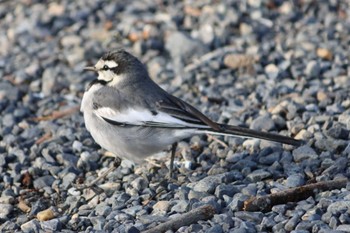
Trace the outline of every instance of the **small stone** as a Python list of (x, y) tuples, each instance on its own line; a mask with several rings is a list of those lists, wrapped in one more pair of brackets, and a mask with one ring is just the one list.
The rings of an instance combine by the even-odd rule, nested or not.
[(317, 153), (309, 146), (308, 145), (304, 145), (304, 146), (299, 147), (294, 150), (293, 149), (292, 155), (293, 153), (293, 158), (295, 162), (300, 162), (307, 159), (317, 159), (318, 157)]
[(93, 229), (99, 231), (101, 231), (102, 230), (104, 225), (106, 221), (104, 217), (102, 216), (98, 216), (94, 217), (90, 217), (90, 220), (93, 225)]
[(184, 200), (179, 200), (171, 209), (172, 212), (181, 213), (187, 212), (189, 207), (189, 202)]
[(0, 204), (0, 219), (7, 219), (12, 212), (13, 210), (13, 206), (10, 204)]
[(49, 96), (53, 91), (54, 93), (54, 89), (57, 84), (57, 73), (51, 68), (46, 68), (43, 73), (42, 76), (42, 85), (41, 89), (42, 93), (46, 96)]
[(347, 140), (349, 137), (349, 130), (348, 130), (344, 128), (339, 124), (335, 124), (334, 126), (327, 130), (327, 134), (331, 137), (337, 139), (342, 139)]
[(294, 216), (288, 220), (284, 228), (286, 230), (290, 232), (290, 231), (294, 230), (296, 226), (301, 220), (299, 216), (296, 215)]
[(137, 213), (142, 210), (142, 206), (140, 205), (135, 205), (137, 206), (133, 206), (126, 209), (123, 209), (123, 212), (132, 216), (136, 216)]
[(329, 50), (325, 48), (318, 48), (316, 52), (318, 57), (328, 60), (331, 60), (333, 56), (332, 52)]
[(50, 220), (41, 222), (40, 224), (42, 229), (45, 231), (50, 232), (56, 232), (61, 230), (62, 226), (62, 225), (59, 219), (52, 219)]
[(38, 177), (40, 178), (35, 179), (33, 184), (35, 189), (41, 189), (46, 187), (50, 187), (55, 180), (55, 178), (49, 175), (45, 175), (47, 176)]
[(350, 232), (350, 224), (343, 224), (338, 226), (337, 226), (336, 230), (338, 231), (345, 232)]
[(307, 77), (312, 78), (317, 78), (319, 76), (320, 72), (320, 66), (318, 62), (314, 60), (309, 62), (308, 63), (306, 67), (305, 72), (305, 73)]
[(327, 209), (327, 212), (329, 212), (333, 214), (342, 213), (340, 212), (346, 211), (350, 209), (350, 201), (346, 200), (342, 201), (337, 201), (333, 203), (330, 204)]
[(51, 209), (48, 209), (41, 211), (36, 215), (38, 216), (36, 216), (39, 221), (46, 221), (51, 219), (55, 217), (55, 214), (53, 210)]
[(275, 79), (277, 78), (279, 74), (279, 70), (277, 66), (274, 64), (268, 64), (265, 68), (265, 72), (269, 78), (274, 80)]
[(215, 225), (206, 230), (207, 233), (223, 233), (223, 230), (221, 226), (219, 225)]
[(220, 185), (216, 187), (215, 192), (215, 196), (219, 197), (218, 198), (222, 199), (224, 195), (231, 196), (240, 191), (233, 185), (229, 184), (220, 184)]
[(76, 139), (73, 143), (72, 147), (73, 149), (74, 150), (78, 152), (81, 152), (82, 150), (83, 145), (80, 141), (76, 141)]
[(244, 204), (244, 200), (245, 202), (249, 197), (240, 193), (237, 193), (233, 198), (231, 204), (230, 202), (229, 207), (233, 212), (242, 210)]
[(169, 210), (170, 206), (170, 202), (168, 201), (159, 201), (153, 206), (153, 210), (157, 212), (167, 212)]
[(240, 27), (239, 28), (241, 35), (246, 35), (251, 34), (253, 30), (252, 26), (246, 23), (240, 23)]
[(77, 175), (75, 173), (71, 172), (68, 173), (63, 177), (62, 182), (62, 188), (66, 190), (67, 189), (72, 185), (77, 177)]
[(196, 199), (200, 200), (201, 199), (207, 196), (208, 194), (205, 192), (201, 192), (195, 191), (191, 189), (188, 194), (188, 198), (189, 200)]
[(34, 219), (21, 225), (21, 230), (26, 233), (37, 232), (39, 232), (40, 226), (40, 222), (39, 224), (38, 220)]
[(19, 202), (17, 206), (19, 209), (25, 213), (26, 213), (30, 212), (31, 208), (27, 205), (25, 201), (21, 200), (19, 200)]
[(271, 117), (268, 115), (262, 115), (264, 116), (260, 116), (254, 120), (253, 121), (250, 126), (251, 129), (259, 131), (269, 131), (275, 129), (275, 124)]
[(198, 192), (214, 193), (215, 189), (222, 181), (224, 177), (222, 174), (218, 174), (220, 175), (215, 175), (206, 177), (201, 180), (197, 183), (195, 185), (193, 189)]
[(236, 69), (244, 67), (248, 67), (252, 66), (255, 62), (257, 60), (255, 56), (251, 55), (241, 54), (226, 54), (223, 61), (225, 66), (230, 67), (228, 68)]
[(305, 179), (303, 175), (299, 174), (294, 174), (292, 175), (291, 175), (287, 178), (286, 182), (286, 186), (289, 187), (296, 187), (301, 186), (305, 184)]
[(239, 161), (248, 155), (246, 152), (241, 152), (239, 153), (228, 153), (226, 159), (227, 162), (231, 163), (235, 163)]
[(252, 212), (242, 211), (238, 211), (234, 213), (237, 218), (247, 221), (251, 221), (256, 223), (260, 223), (262, 220), (264, 216), (265, 215), (261, 212)]
[(266, 178), (271, 177), (271, 173), (267, 171), (262, 169), (258, 169), (247, 175), (247, 178), (252, 182), (256, 182), (261, 181)]
[(65, 9), (64, 5), (63, 4), (59, 4), (54, 2), (50, 4), (49, 5), (49, 6), (47, 10), (47, 12), (49, 15), (56, 16), (60, 16), (64, 13)]
[(14, 204), (15, 198), (12, 196), (1, 196), (0, 199), (0, 204)]
[(131, 182), (131, 186), (138, 191), (142, 191), (148, 187), (149, 183), (149, 182), (142, 177), (139, 177), (137, 178)]
[(308, 131), (304, 129), (301, 129), (294, 138), (299, 140), (303, 140), (312, 138), (312, 134)]
[(95, 208), (95, 214), (99, 216), (106, 216), (110, 214), (112, 210), (112, 209), (107, 203), (103, 202), (99, 203)]

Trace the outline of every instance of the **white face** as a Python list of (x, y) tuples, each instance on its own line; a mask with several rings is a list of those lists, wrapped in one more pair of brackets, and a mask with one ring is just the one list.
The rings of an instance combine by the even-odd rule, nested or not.
[(116, 76), (116, 74), (111, 70), (117, 67), (118, 65), (115, 61), (107, 60), (109, 61), (100, 60), (96, 63), (95, 67), (97, 70), (98, 74), (98, 78), (99, 80), (103, 80), (109, 82), (113, 80)]

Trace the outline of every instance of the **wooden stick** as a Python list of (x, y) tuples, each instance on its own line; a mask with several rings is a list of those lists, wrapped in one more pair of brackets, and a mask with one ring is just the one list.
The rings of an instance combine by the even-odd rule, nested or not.
[(200, 207), (199, 207), (190, 211), (190, 212), (183, 214), (168, 221), (160, 224), (155, 227), (154, 227), (143, 232), (144, 233), (156, 233), (165, 232), (169, 230), (175, 231), (181, 227), (183, 226), (187, 226), (197, 222), (200, 220), (207, 220), (213, 217), (213, 216), (216, 212), (215, 208), (213, 206), (209, 205), (205, 205)]
[(348, 179), (336, 179), (338, 180), (324, 181), (320, 182), (306, 185), (286, 190), (280, 192), (259, 197), (254, 197), (244, 202), (243, 211), (269, 211), (274, 205), (283, 204), (289, 202), (295, 202), (306, 199), (311, 196), (319, 192), (328, 190), (339, 189), (347, 186)]
[(34, 142), (36, 143), (34, 144), (38, 145), (50, 139), (51, 139), (52, 135), (52, 133), (50, 132), (48, 132), (46, 133)]
[(222, 56), (226, 53), (230, 52), (234, 52), (237, 51), (237, 46), (229, 45), (231, 46), (222, 47), (203, 55), (199, 59), (188, 65), (184, 68), (184, 72), (188, 73), (196, 69), (205, 63), (216, 57)]
[(75, 106), (64, 110), (57, 111), (53, 111), (52, 114), (51, 114), (47, 116), (41, 116), (33, 118), (34, 121), (44, 121), (53, 120), (65, 117), (66, 116), (68, 116), (78, 111), (80, 107), (79, 106)]

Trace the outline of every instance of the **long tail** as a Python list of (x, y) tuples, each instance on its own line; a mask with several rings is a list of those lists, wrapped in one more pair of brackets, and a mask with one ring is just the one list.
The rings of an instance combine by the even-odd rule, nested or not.
[(242, 127), (229, 125), (221, 124), (220, 125), (222, 129), (223, 130), (206, 129), (201, 131), (204, 131), (208, 133), (209, 133), (221, 135), (229, 135), (242, 137), (251, 138), (255, 138), (262, 139), (275, 142), (297, 146), (301, 146), (301, 145), (305, 144), (305, 142), (301, 140), (299, 140), (286, 136), (271, 133), (258, 131)]

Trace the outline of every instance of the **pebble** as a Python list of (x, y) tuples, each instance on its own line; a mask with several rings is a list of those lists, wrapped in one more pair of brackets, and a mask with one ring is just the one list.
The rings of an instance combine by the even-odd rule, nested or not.
[(14, 207), (13, 209), (13, 205), (9, 204), (0, 204), (0, 208), (1, 210), (0, 215), (0, 219), (6, 220), (13, 211)]
[(43, 176), (38, 178), (34, 180), (33, 184), (34, 188), (39, 189), (45, 188), (46, 187), (51, 186), (55, 179), (55, 178), (49, 175), (45, 175), (47, 176)]
[(321, 72), (320, 66), (318, 62), (314, 60), (310, 61), (309, 61), (306, 67), (305, 72), (305, 73), (308, 78), (317, 78), (320, 74), (320, 70)]
[(305, 184), (305, 179), (303, 175), (299, 174), (294, 174), (292, 175), (291, 175), (287, 178), (286, 182), (286, 186), (289, 187), (296, 187), (301, 186)]
[(188, 201), (182, 200), (180, 200), (176, 202), (176, 204), (172, 206), (171, 211), (171, 212), (182, 213), (187, 212), (189, 207), (189, 205)]
[(269, 131), (275, 129), (275, 124), (271, 117), (268, 115), (262, 115), (264, 116), (260, 116), (253, 121), (250, 126), (251, 129), (259, 131)]
[(29, 232), (27, 233), (35, 232), (33, 233), (39, 232), (40, 227), (40, 223), (35, 219), (32, 220), (27, 222), (21, 225), (21, 230), (24, 232)]
[(218, 174), (220, 175), (215, 175), (206, 177), (198, 182), (194, 185), (193, 190), (197, 192), (203, 192), (210, 193), (210, 194), (214, 193), (215, 189), (219, 184), (223, 182), (224, 176), (223, 174)]
[(41, 228), (45, 231), (55, 232), (56, 231), (60, 231), (62, 227), (62, 223), (58, 220), (60, 219), (52, 219), (50, 220), (41, 222), (40, 224)]
[(159, 201), (153, 205), (153, 210), (156, 212), (167, 212), (169, 210), (170, 206), (170, 202), (168, 201)]
[(268, 76), (269, 78), (274, 80), (275, 79), (277, 78), (279, 74), (279, 70), (277, 66), (274, 64), (268, 64), (265, 68), (265, 72)]
[(252, 182), (257, 182), (270, 177), (271, 175), (271, 173), (267, 171), (260, 169), (258, 170), (256, 170), (251, 173), (247, 175), (247, 178)]
[(307, 145), (305, 145), (300, 147), (299, 147), (294, 150), (293, 151), (292, 155), (295, 162), (300, 162), (307, 159), (317, 159), (318, 157), (318, 156), (314, 149)]

